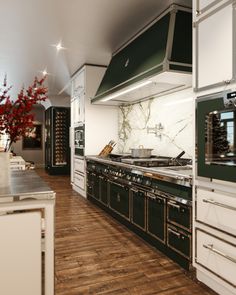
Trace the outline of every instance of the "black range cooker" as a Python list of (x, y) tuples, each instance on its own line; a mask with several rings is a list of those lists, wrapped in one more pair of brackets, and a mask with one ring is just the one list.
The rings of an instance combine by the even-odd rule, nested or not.
[[(188, 186), (177, 185), (176, 183), (160, 180), (146, 175), (144, 166), (138, 168), (136, 164), (136, 159), (131, 159), (126, 156), (118, 161), (117, 156), (114, 161), (99, 159), (87, 159), (87, 195), (89, 200), (94, 201), (104, 209), (104, 208), (122, 220), (131, 225), (149, 241), (161, 250), (166, 250), (169, 256), (185, 268), (189, 269), (192, 257), (191, 250), (192, 214), (192, 188)], [(129, 161), (134, 160), (135, 165), (122, 161), (123, 158)], [(169, 163), (174, 160), (168, 158), (163, 158)], [(140, 163), (144, 164), (144, 160), (139, 159)], [(152, 162), (150, 158), (147, 162)], [(182, 160), (188, 163), (187, 160)]]

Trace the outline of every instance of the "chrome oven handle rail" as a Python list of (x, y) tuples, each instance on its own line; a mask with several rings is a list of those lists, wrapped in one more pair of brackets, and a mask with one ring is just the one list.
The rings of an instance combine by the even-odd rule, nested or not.
[(206, 244), (208, 245), (203, 244), (203, 247), (208, 249), (213, 252), (227, 259), (227, 260), (231, 260), (229, 261), (236, 263), (236, 259), (231, 257), (228, 255), (214, 248), (213, 244)]
[(203, 199), (203, 202), (212, 204), (216, 206), (222, 207), (227, 209), (236, 211), (236, 207), (235, 207), (228, 205), (217, 202), (211, 199)]
[(177, 232), (169, 228), (168, 227), (168, 231), (177, 236), (180, 237), (180, 233)]

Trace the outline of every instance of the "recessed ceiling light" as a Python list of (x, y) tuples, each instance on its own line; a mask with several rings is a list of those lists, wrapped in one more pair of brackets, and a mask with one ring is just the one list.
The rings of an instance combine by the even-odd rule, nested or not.
[(56, 48), (58, 53), (60, 50), (63, 50), (67, 48), (63, 47), (61, 41), (56, 45), (54, 45)]
[(42, 70), (42, 74), (45, 76), (49, 73), (47, 71), (46, 68), (43, 72)]

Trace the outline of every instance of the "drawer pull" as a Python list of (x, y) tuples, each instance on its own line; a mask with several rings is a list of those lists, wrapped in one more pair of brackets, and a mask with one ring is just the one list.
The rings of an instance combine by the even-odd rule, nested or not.
[(111, 183), (123, 188), (125, 188), (125, 186), (121, 184), (111, 181), (108, 181)]
[(178, 236), (179, 239), (180, 237), (180, 233), (177, 232), (169, 228), (168, 227), (168, 231), (172, 233), (177, 236)]
[(207, 245), (203, 244), (203, 247), (208, 249), (213, 252), (231, 261), (232, 262), (236, 263), (236, 259), (231, 257), (224, 253), (214, 248), (213, 244), (209, 244)]
[(138, 193), (140, 191), (138, 189), (132, 188), (131, 187), (131, 191), (135, 193)]
[(217, 202), (213, 200), (209, 199), (203, 199), (203, 202), (212, 204), (217, 206), (222, 207), (227, 209), (236, 211), (236, 207), (231, 206)]

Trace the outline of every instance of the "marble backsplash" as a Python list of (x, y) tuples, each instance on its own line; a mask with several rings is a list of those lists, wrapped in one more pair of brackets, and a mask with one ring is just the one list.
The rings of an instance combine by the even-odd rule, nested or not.
[(194, 111), (194, 95), (191, 88), (161, 97), (155, 98), (128, 106), (121, 106), (119, 112), (119, 141), (117, 147), (118, 152), (123, 153), (129, 153), (131, 148), (138, 148), (141, 144), (145, 148), (153, 148), (152, 155), (176, 157), (183, 149), (186, 153), (183, 157), (191, 158), (193, 157), (194, 147), (193, 117)]

